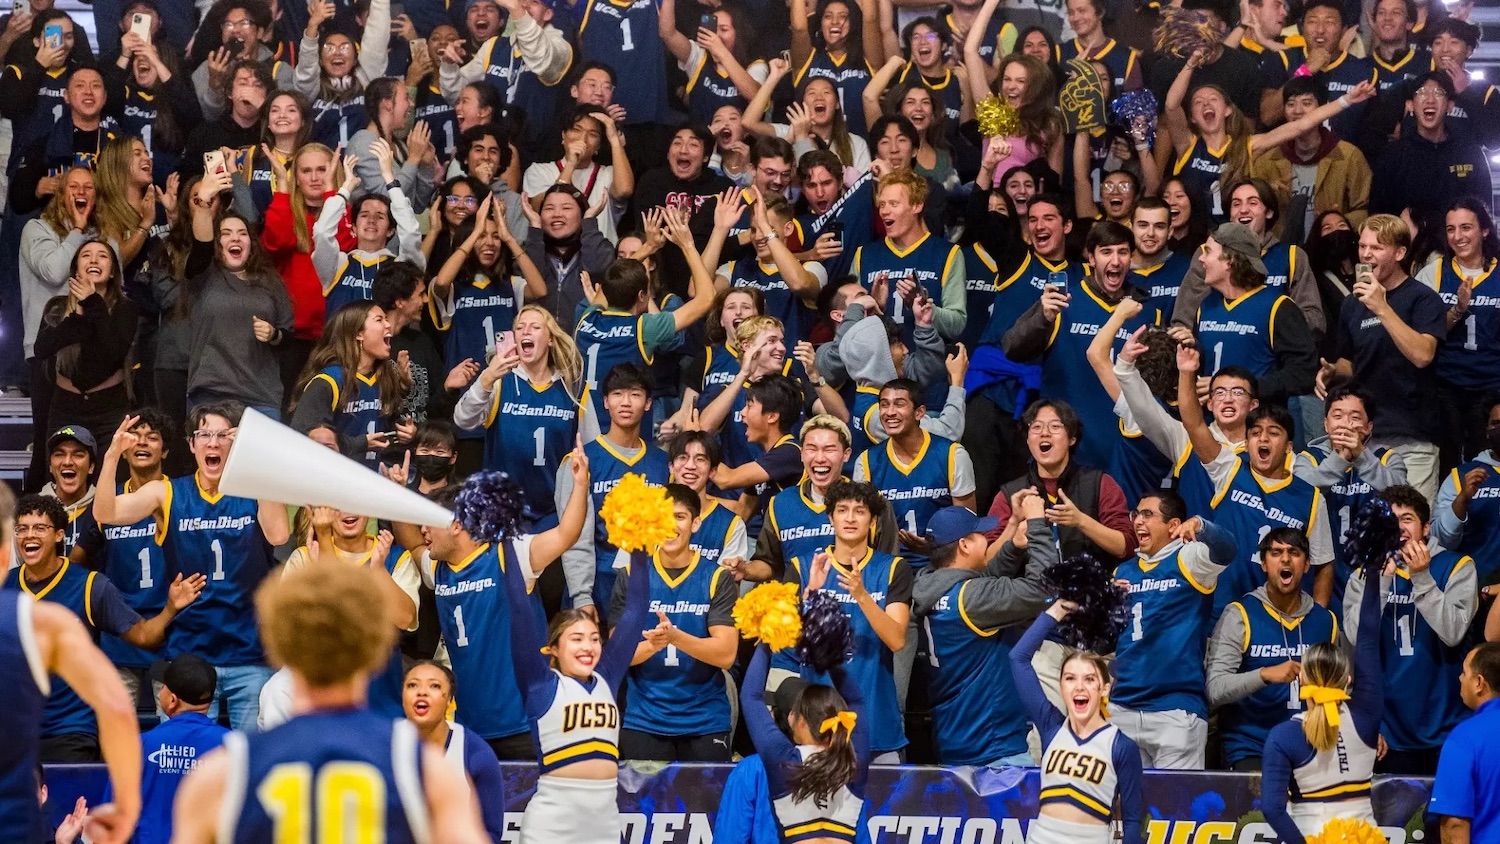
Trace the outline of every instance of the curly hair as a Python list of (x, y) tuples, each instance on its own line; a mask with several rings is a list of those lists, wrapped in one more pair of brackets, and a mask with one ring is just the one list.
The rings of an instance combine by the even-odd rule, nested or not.
[(396, 641), (396, 628), (377, 582), (367, 569), (340, 565), (314, 565), (291, 572), (284, 577), (267, 578), (254, 596), (260, 632), (270, 663), (289, 668), (314, 689), (328, 688), (349, 681), (362, 672), (372, 672), (386, 662)]

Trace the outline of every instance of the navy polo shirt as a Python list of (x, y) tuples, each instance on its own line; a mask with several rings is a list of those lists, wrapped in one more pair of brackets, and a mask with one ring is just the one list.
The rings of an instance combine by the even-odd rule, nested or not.
[(1500, 699), (1492, 699), (1479, 707), (1470, 718), (1455, 727), (1442, 749), (1435, 782), (1427, 809), (1427, 813), (1471, 820), (1470, 844), (1500, 844), (1500, 740)]

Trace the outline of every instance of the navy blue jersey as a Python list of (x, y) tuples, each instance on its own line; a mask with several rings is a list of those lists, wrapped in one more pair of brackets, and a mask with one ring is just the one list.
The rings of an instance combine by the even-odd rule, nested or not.
[(416, 120), (426, 123), (429, 129), (431, 141), (441, 160), (447, 160), (455, 154), (457, 138), (459, 133), (454, 106), (445, 101), (435, 77), (429, 76), (425, 85), (418, 86), (414, 103)]
[[(8, 173), (15, 173), (30, 148), (51, 134), (53, 129), (64, 117), (68, 108), (65, 99), (66, 90), (71, 77), (72, 68), (69, 63), (60, 68), (43, 71), (34, 77), (41, 84), (37, 91), (35, 103), (29, 116), (15, 123), (10, 156), (7, 167)], [(5, 67), (4, 77), (7, 87), (21, 83), (21, 69), (14, 65)], [(855, 100), (860, 99), (856, 93)]]
[[(1135, 49), (1118, 43), (1115, 39), (1108, 39), (1102, 47), (1086, 56), (1089, 61), (1103, 63), (1108, 69), (1113, 92), (1116, 97), (1125, 91), (1127, 79), (1139, 68), (1139, 55)], [(1068, 62), (1081, 56), (1081, 51), (1077, 38), (1070, 41), (1061, 42), (1053, 48), (1059, 66), (1066, 67)]]
[(1391, 62), (1384, 61), (1377, 50), (1371, 50), (1370, 59), (1374, 64), (1375, 77), (1378, 93), (1383, 94), (1407, 82), (1418, 78), (1432, 70), (1431, 56), (1426, 50), (1415, 46), (1409, 46), (1406, 51)]
[(1174, 311), (1176, 298), (1183, 280), (1191, 264), (1191, 255), (1167, 251), (1165, 261), (1152, 267), (1133, 269), (1128, 279), (1128, 283), (1147, 292), (1149, 297), (1147, 305), (1155, 308), (1163, 314), (1169, 315)]
[[(1330, 99), (1336, 99), (1346, 94), (1365, 81), (1376, 82), (1377, 76), (1373, 62), (1368, 58), (1358, 58), (1345, 53), (1328, 63), (1314, 78), (1326, 87)], [(1345, 109), (1329, 120), (1329, 126), (1341, 139), (1350, 140), (1356, 138), (1368, 102), (1362, 102)]]
[[(1018, 268), (1008, 277), (997, 282), (988, 319), (981, 335), (980, 343), (1000, 349), (1004, 334), (1021, 316), (1038, 302), (1049, 279), (1055, 273), (1062, 273), (1069, 285), (1080, 284), (1087, 271), (1083, 264), (1067, 260), (1055, 265), (1033, 252), (1028, 251)], [(1026, 399), (1020, 395), (1021, 385), (1016, 379), (1002, 379), (998, 383), (985, 388), (981, 394), (1003, 411), (1018, 413)], [(967, 324), (973, 324), (979, 317), (971, 313)]]
[(325, 324), (344, 305), (371, 299), (373, 282), (381, 266), (395, 258), (389, 254), (370, 254), (350, 252), (343, 254), (333, 279), (324, 286), (325, 304)]
[(876, 444), (870, 432), (876, 427), (881, 425), (878, 416), (878, 399), (880, 391), (879, 387), (864, 385), (856, 385), (853, 400), (847, 404), (850, 410), (851, 456), (847, 471), (852, 470), (852, 462)]
[[(658, 735), (695, 736), (727, 732), (731, 729), (730, 708), (723, 671), (670, 645), (630, 668), (626, 678), (626, 704), (623, 720), (624, 728)], [(649, 576), (650, 601), (647, 611), (650, 618), (664, 612), (673, 626), (694, 637), (708, 638), (714, 599), (734, 601), (726, 589), (737, 595), (737, 584), (727, 571), (695, 554), (692, 563), (681, 569), (667, 569), (658, 556), (651, 561)], [(730, 623), (730, 619), (712, 619), (719, 625)]]
[(971, 351), (976, 348), (989, 325), (994, 308), (998, 278), (998, 269), (994, 260), (978, 242), (961, 248), (965, 264), (966, 311), (967, 321), (958, 341)]
[(168, 175), (177, 171), (181, 162), (181, 149), (168, 150), (155, 135), (155, 124), (159, 112), (158, 99), (166, 95), (159, 93), (154, 94), (139, 88), (132, 80), (125, 85), (123, 103), (118, 104), (118, 120), (120, 128), (126, 136), (141, 138), (152, 160), (153, 180), (162, 187)]
[[(1381, 731), (1391, 749), (1402, 751), (1434, 750), (1441, 747), (1453, 727), (1469, 716), (1461, 696), (1459, 679), (1468, 647), (1447, 645), (1417, 609), (1410, 572), (1399, 566), (1381, 607), (1380, 658), (1386, 692)], [(1472, 558), (1441, 549), (1431, 557), (1430, 574), (1440, 590), (1446, 590), (1454, 574), (1461, 568), (1475, 564)], [(1411, 694), (1410, 690), (1421, 690), (1421, 694)]]
[(701, 557), (706, 564), (717, 566), (723, 557), (728, 543), (737, 526), (739, 531), (744, 531), (743, 522), (736, 513), (716, 500), (711, 500), (699, 517), (699, 526), (692, 536), (691, 546)]
[(1463, 527), (1462, 539), (1454, 550), (1475, 560), (1479, 583), (1488, 583), (1492, 573), (1500, 569), (1500, 528), (1496, 527), (1500, 519), (1500, 471), (1490, 464), (1482, 461), (1469, 461), (1457, 467), (1448, 482), (1461, 491), (1464, 477), (1472, 469), (1483, 468), (1487, 470), (1486, 478), (1474, 495), (1468, 506), (1468, 517)]
[[(337, 432), (343, 436), (359, 441), (367, 435), (381, 431), (382, 412), (381, 393), (379, 377), (381, 370), (377, 370), (373, 375), (355, 374), (353, 395), (345, 395), (345, 370), (339, 366), (331, 366), (321, 370), (314, 376), (313, 381), (324, 381), (333, 394), (332, 404), (333, 424)], [(366, 450), (363, 454), (363, 463), (370, 468), (374, 468), (378, 461), (378, 452)]]
[(485, 544), (466, 559), (452, 562), (437, 561), (434, 567), (434, 588), (440, 628), (458, 684), (456, 720), (484, 740), (522, 734), (528, 729), (512, 660), (496, 657), (509, 651), (512, 629), (512, 612), (502, 583), (503, 565), (496, 546)]
[(1289, 294), (1290, 280), (1297, 274), (1299, 262), (1306, 265), (1309, 260), (1304, 252), (1295, 245), (1277, 241), (1263, 249), (1262, 258), (1268, 270), (1264, 286), (1283, 294)]
[[(856, 461), (859, 467), (857, 474), (866, 478), (891, 504), (899, 528), (920, 536), (925, 533), (928, 521), (938, 510), (953, 505), (957, 457), (963, 446), (923, 431), (923, 444), (910, 463), (903, 463), (896, 454), (893, 440), (888, 440), (881, 446), (867, 450)], [(915, 567), (925, 566), (928, 558), (909, 549), (902, 549), (906, 559)]]
[(445, 311), (435, 298), (430, 302), (434, 321), (439, 330), (445, 333), (444, 360), (455, 363), (467, 359), (486, 362), (495, 348), (497, 332), (511, 330), (522, 303), (516, 280), (509, 278), (493, 279), (479, 272), (469, 279), (456, 280), (450, 293), (451, 311)]
[(92, 506), (76, 506), (65, 505), (69, 524), (65, 527), (62, 549), (62, 556), (70, 556), (74, 549), (80, 547), (92, 554), (102, 542), (102, 534), (101, 529), (93, 514)]
[[(1005, 15), (997, 14), (991, 17), (984, 33), (978, 49), (981, 58), (986, 65), (993, 66), (997, 54), (1002, 56), (1007, 52), (1004, 48), (1004, 44), (1015, 44), (1018, 38), (1018, 30), (1015, 24), (1004, 19)], [(946, 20), (951, 32), (957, 32), (963, 28), (951, 13)]]
[[(874, 193), (876, 181), (868, 172), (837, 199), (823, 214), (799, 224), (802, 244), (813, 244), (832, 221), (843, 225), (841, 237), (842, 251), (838, 256), (822, 261), (829, 280), (839, 279), (849, 274), (856, 254), (861, 247), (875, 240)], [(853, 96), (858, 100), (858, 92)]]
[(1109, 699), (1136, 711), (1186, 710), (1206, 720), (1208, 716), (1205, 694), (1204, 647), (1208, 631), (1213, 589), (1198, 583), (1181, 557), (1182, 543), (1174, 542), (1175, 547), (1151, 562), (1137, 556), (1118, 565), (1113, 578), (1128, 582), (1130, 593), (1130, 622), (1118, 638), (1115, 655), (1115, 681)]
[(47, 840), (41, 809), (38, 803), (36, 777), (44, 705), (51, 688), (47, 670), (37, 647), (32, 619), (33, 600), (17, 589), (4, 589), (0, 594), (0, 683), (6, 691), (6, 715), (0, 722), (0, 838), (6, 841), (31, 842)]
[[(1173, 461), (1164, 454), (1140, 431), (1128, 429), (1123, 420), (1116, 418), (1116, 429), (1120, 438), (1107, 466), (1107, 473), (1119, 484), (1127, 503), (1132, 506), (1145, 496), (1159, 490), (1172, 487)], [(1169, 412), (1175, 413), (1175, 407), (1168, 407)]]
[(1009, 656), (1015, 640), (1000, 628), (985, 629), (974, 625), (965, 607), (965, 593), (970, 577), (955, 583), (921, 621), (929, 651), (928, 692), (933, 711), (933, 732), (939, 761), (944, 765), (983, 765), (1027, 751), (1027, 722), (1011, 673)]
[[(164, 551), (156, 540), (157, 528), (154, 516), (149, 516), (132, 525), (105, 526), (102, 531), (105, 541), (102, 571), (116, 586), (129, 606), (142, 616), (151, 617), (160, 613), (166, 605), (170, 581), (166, 576)], [(114, 636), (106, 634), (100, 640), (101, 648), (114, 664), (121, 667), (144, 668), (153, 664), (159, 657), (155, 654), (138, 648)], [(131, 491), (128, 482), (118, 485), (117, 494), (124, 494)]]
[[(247, 182), (256, 208), (263, 214), (268, 207), (277, 189), (286, 190), (286, 186), (276, 185), (273, 167), (263, 151), (258, 147), (248, 147), (241, 151), (236, 167), (248, 166)], [(271, 154), (276, 156), (284, 167), (291, 171), (291, 155), (285, 155), (273, 149)]]
[(898, 281), (905, 278), (916, 281), (932, 301), (939, 304), (943, 301), (942, 286), (955, 260), (963, 260), (960, 248), (929, 232), (911, 246), (901, 249), (889, 238), (859, 247), (854, 260), (857, 267), (858, 281), (866, 290), (871, 290), (876, 279), (883, 276), (887, 279), (886, 301), (881, 303), (885, 316), (901, 328), (903, 340), (909, 348), (916, 348), (914, 333), (916, 324), (908, 303), (898, 294)]
[(654, 361), (654, 351), (646, 348), (642, 326), (643, 316), (621, 311), (594, 308), (585, 311), (574, 330), (574, 337), (584, 361), (584, 381), (594, 417), (603, 427), (603, 421), (609, 418), (603, 404), (601, 384), (610, 371), (617, 365), (628, 364), (648, 369)]
[[(1248, 672), (1278, 665), (1290, 659), (1300, 661), (1309, 647), (1320, 642), (1337, 641), (1338, 623), (1331, 611), (1314, 603), (1307, 615), (1300, 618), (1284, 617), (1272, 607), (1251, 595), (1228, 604), (1227, 612), (1239, 613), (1247, 631), (1239, 672)], [(1221, 706), (1217, 710), (1225, 764), (1232, 764), (1242, 759), (1260, 757), (1269, 731), (1303, 709), (1298, 681), (1269, 685), (1244, 698)]]
[[(1276, 527), (1291, 527), (1309, 534), (1314, 530), (1315, 517), (1322, 494), (1320, 490), (1291, 474), (1279, 481), (1262, 477), (1253, 472), (1247, 459), (1242, 456), (1237, 458), (1229, 481), (1210, 503), (1213, 523), (1233, 533), (1240, 552), (1239, 556), (1221, 575), (1214, 597), (1213, 616), (1218, 617), (1225, 606), (1262, 584), (1264, 577), (1257, 552), (1260, 539)], [(1310, 568), (1308, 575), (1309, 581), (1313, 576)]]
[[(732, 403), (730, 412), (722, 424), (718, 434), (723, 451), (723, 464), (730, 467), (737, 467), (753, 462), (765, 453), (764, 446), (750, 442), (743, 416), (748, 398), (748, 383), (739, 388)], [(716, 388), (705, 391), (698, 399), (699, 410), (706, 408), (723, 393), (723, 389)], [(780, 374), (794, 378), (795, 361), (789, 354), (785, 360)]]
[(1226, 301), (1220, 293), (1210, 290), (1200, 305), (1197, 330), (1199, 346), (1204, 351), (1206, 371), (1217, 372), (1225, 366), (1243, 367), (1259, 378), (1276, 367), (1274, 348), (1274, 324), (1278, 311), (1284, 307), (1296, 307), (1292, 301), (1272, 288), (1262, 285), (1232, 301)]
[(208, 581), (198, 599), (175, 617), (167, 643), (170, 657), (190, 652), (211, 658), (216, 668), (263, 664), (264, 656), (255, 619), (253, 595), (274, 564), (270, 547), (258, 522), (258, 502), (253, 499), (204, 492), (193, 475), (167, 481), (157, 541), (162, 544), (169, 575), (204, 574)]
[[(1350, 465), (1345, 471), (1345, 475), (1338, 483), (1320, 489), (1325, 498), (1330, 534), (1333, 538), (1334, 566), (1334, 585), (1330, 607), (1342, 620), (1343, 598), (1351, 570), (1345, 556), (1343, 539), (1347, 529), (1351, 524), (1351, 516), (1359, 511), (1366, 502), (1378, 496), (1378, 491)], [(1325, 445), (1301, 452), (1301, 456), (1316, 467), (1332, 453)], [(1390, 448), (1372, 448), (1372, 453), (1384, 464), (1394, 452)]]
[(487, 469), (504, 471), (522, 485), (528, 519), (535, 521), (555, 514), (556, 469), (574, 445), (578, 422), (578, 405), (559, 377), (541, 386), (533, 383), (518, 369), (502, 377), (494, 394), (485, 422), (484, 464)]
[[(654, 445), (642, 442), (640, 450), (632, 457), (627, 457), (602, 435), (583, 446), (589, 462), (590, 502), (595, 514), (602, 506), (606, 496), (628, 474), (640, 474), (649, 485), (664, 486), (670, 481), (670, 461), (665, 451)], [(596, 518), (594, 546), (596, 567), (594, 591), (596, 607), (608, 607), (613, 590), (615, 575), (615, 563), (621, 549), (609, 542), (604, 520)]]
[(132, 841), (138, 844), (168, 844), (172, 834), (172, 814), (175, 795), (182, 782), (204, 756), (221, 746), (229, 730), (198, 712), (184, 712), (163, 721), (158, 726), (141, 736), (144, 761), (141, 783), (141, 815)]
[(1198, 197), (1202, 208), (1207, 210), (1213, 223), (1218, 224), (1226, 221), (1227, 198), (1222, 195), (1221, 177), (1230, 144), (1234, 143), (1234, 139), (1227, 139), (1219, 149), (1211, 149), (1201, 137), (1194, 135), (1188, 148), (1175, 163), (1171, 174), (1181, 178), (1188, 192)]
[(793, 77), (793, 84), (799, 97), (806, 81), (813, 78), (824, 78), (831, 81), (837, 93), (841, 110), (850, 133), (863, 137), (867, 135), (867, 123), (863, 110), (863, 92), (875, 73), (867, 61), (853, 60), (847, 53), (835, 58), (827, 50), (816, 49)]
[(734, 380), (741, 367), (739, 351), (723, 343), (710, 346), (706, 351), (703, 372), (697, 383), (692, 385), (702, 397), (711, 393), (715, 395)]
[(389, 720), (364, 710), (324, 710), (301, 715), (268, 732), (248, 735), (233, 732), (223, 739), (230, 766), (225, 805), (240, 808), (231, 818), (229, 844), (309, 840), (314, 828), (322, 835), (381, 844), (412, 844), (428, 840), (431, 822), (424, 790), (420, 740), (413, 725), (404, 720)]
[(789, 288), (779, 269), (774, 263), (765, 264), (751, 255), (733, 262), (728, 279), (731, 288), (746, 288), (759, 290), (764, 298), (764, 314), (779, 319), (783, 324), (788, 363), (793, 360), (792, 354), (798, 341), (806, 338), (817, 318), (816, 312), (807, 306), (806, 300)]
[(669, 112), (666, 83), (664, 46), (658, 34), (659, 9), (656, 0), (584, 0), (577, 41), (579, 54), (608, 65), (622, 83), (616, 88), (614, 102), (626, 110), (628, 125), (667, 121)]
[(336, 101), (319, 97), (312, 100), (312, 110), (314, 119), (313, 140), (335, 149), (344, 146), (355, 133), (367, 127), (370, 121), (365, 107), (364, 96), (360, 93), (346, 100)]
[(1434, 372), (1444, 382), (1462, 389), (1481, 391), (1500, 389), (1500, 296), (1489, 296), (1493, 288), (1482, 288), (1482, 284), (1495, 275), (1497, 261), (1491, 259), (1483, 270), (1472, 274), (1460, 267), (1455, 259), (1450, 258), (1439, 263), (1435, 287), (1445, 304), (1451, 308), (1457, 305), (1459, 288), (1467, 281), (1473, 287), (1468, 314), (1450, 330), (1438, 349)]
[(749, 102), (740, 93), (734, 82), (722, 68), (710, 58), (708, 52), (704, 50), (695, 66), (688, 70), (688, 80), (685, 88), (684, 99), (688, 107), (689, 117), (696, 123), (706, 125), (711, 122), (715, 111), (722, 106), (733, 105), (742, 111)]

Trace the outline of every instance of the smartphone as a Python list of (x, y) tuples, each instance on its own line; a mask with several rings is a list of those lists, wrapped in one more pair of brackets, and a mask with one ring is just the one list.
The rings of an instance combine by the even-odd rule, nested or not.
[(28, 0), (13, 0), (12, 7), (12, 15), (18, 15), (28, 8)]
[(227, 165), (222, 151), (216, 150), (211, 150), (203, 154), (204, 168), (204, 173), (215, 173), (227, 171)]
[(1048, 277), (1043, 290), (1054, 290), (1060, 293), (1066, 294), (1068, 285), (1068, 279), (1066, 273), (1061, 271), (1054, 271), (1049, 273)]
[(45, 46), (51, 49), (60, 49), (63, 44), (63, 30), (60, 24), (49, 24), (44, 27), (43, 38), (43, 42)]
[(509, 354), (515, 350), (516, 346), (515, 332), (512, 330), (498, 332), (495, 352), (497, 357), (503, 357)]
[(824, 227), (824, 233), (831, 234), (836, 242), (843, 243), (844, 225), (841, 221), (832, 221)]
[(788, 48), (788, 50), (781, 50), (780, 57), (787, 65), (791, 65), (791, 52)]
[(1373, 273), (1373, 265), (1366, 263), (1357, 263), (1355, 266), (1355, 276), (1356, 282), (1361, 276)]
[(418, 38), (409, 43), (409, 53), (414, 56), (420, 53), (426, 53), (428, 49), (427, 46), (427, 40), (423, 38)]
[(712, 32), (716, 32), (718, 23), (717, 18), (717, 14), (713, 12), (707, 12), (701, 15), (699, 23), (699, 28)]
[(142, 13), (134, 13), (132, 16), (130, 31), (148, 42), (151, 40), (151, 30), (152, 22), (151, 15)]

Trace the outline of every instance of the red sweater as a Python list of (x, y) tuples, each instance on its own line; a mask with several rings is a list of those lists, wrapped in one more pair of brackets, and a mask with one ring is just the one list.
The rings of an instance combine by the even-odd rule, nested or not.
[[(1130, 509), (1122, 489), (1114, 479), (1106, 474), (1101, 477), (1099, 486), (1098, 513), (1090, 514), (1105, 526), (1123, 533), (1126, 541), (1126, 559), (1135, 554), (1138, 543), (1130, 517)], [(1007, 523), (1011, 515), (1010, 501), (1004, 494), (996, 495), (988, 514), (999, 519), (1002, 527)], [(1045, 494), (1050, 498), (1056, 499), (1057, 489), (1057, 478), (1047, 478), (1042, 480), (1046, 487)], [(1002, 531), (998, 529), (987, 535), (989, 541), (994, 541)]]
[[(309, 253), (298, 250), (293, 213), (288, 192), (276, 192), (264, 215), (261, 241), (281, 276), (292, 302), (294, 318), (294, 336), (299, 339), (316, 340), (321, 334), (325, 321), (325, 299), (322, 285)], [(337, 235), (339, 251), (347, 252), (357, 245), (346, 216), (340, 223)], [(310, 233), (317, 218), (316, 213), (308, 212), (307, 227)]]

